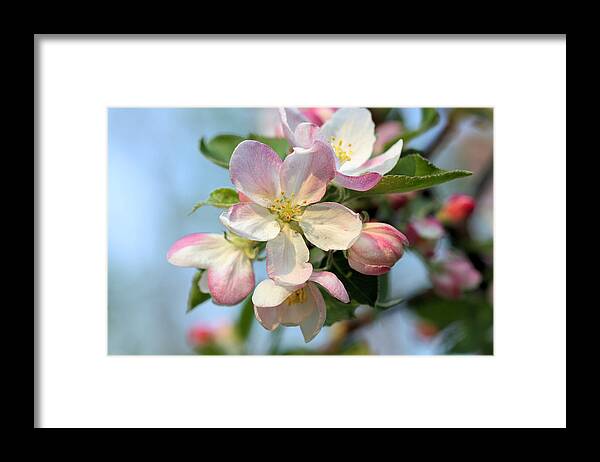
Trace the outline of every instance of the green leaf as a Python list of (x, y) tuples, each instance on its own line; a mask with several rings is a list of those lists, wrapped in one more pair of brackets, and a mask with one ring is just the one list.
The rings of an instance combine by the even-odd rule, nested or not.
[(286, 155), (289, 149), (289, 145), (286, 139), (265, 137), (260, 135), (252, 134), (245, 137), (229, 134), (221, 134), (209, 140), (201, 138), (199, 144), (199, 148), (202, 154), (215, 164), (225, 168), (229, 168), (229, 161), (234, 150), (238, 144), (245, 140), (253, 140), (261, 142), (269, 146), (283, 159)]
[(376, 276), (370, 276), (359, 273), (350, 268), (347, 261), (342, 252), (336, 252), (333, 257), (333, 266), (332, 270), (338, 277), (344, 285), (352, 301), (361, 304), (375, 306), (378, 296), (378, 284)]
[(224, 135), (219, 135), (209, 140), (201, 139), (199, 147), (202, 154), (214, 163), (222, 167), (227, 168), (229, 167), (229, 160), (235, 148), (245, 138), (235, 135), (230, 135), (226, 134)]
[(236, 190), (229, 188), (218, 188), (210, 193), (209, 197), (206, 200), (196, 203), (193, 208), (188, 215), (190, 215), (203, 206), (208, 205), (219, 208), (228, 208), (233, 205), (239, 202), (238, 194)]
[(235, 329), (238, 335), (243, 343), (247, 339), (250, 333), (254, 323), (254, 307), (251, 296), (247, 297), (241, 308), (240, 313), (238, 317), (235, 325)]
[(285, 158), (288, 153), (290, 146), (287, 140), (283, 138), (273, 138), (255, 134), (250, 134), (247, 139), (258, 141), (269, 146), (283, 159)]
[(309, 254), (309, 262), (316, 268), (320, 267), (321, 264), (327, 253), (317, 247), (314, 247), (310, 249)]
[(211, 298), (209, 294), (204, 293), (200, 291), (199, 286), (199, 282), (204, 270), (198, 270), (194, 276), (190, 290), (188, 295), (187, 308), (187, 312), (191, 311), (198, 306), (206, 301)]
[(450, 351), (454, 353), (466, 353), (493, 354), (493, 339), (491, 334), (493, 322), (493, 308), (485, 296), (479, 293), (472, 293), (455, 300), (444, 299), (434, 294), (428, 294), (414, 299), (409, 302), (409, 307), (422, 318), (432, 323), (441, 330), (453, 325), (459, 328), (461, 332), (459, 340)]
[(351, 198), (383, 194), (414, 191), (431, 187), (456, 179), (468, 176), (473, 173), (465, 170), (444, 170), (439, 168), (418, 154), (412, 154), (405, 157), (400, 158), (397, 164), (389, 174), (384, 176), (378, 184), (370, 190), (362, 192), (358, 191), (349, 191), (349, 197)]
[(354, 311), (359, 304), (352, 300), (347, 304), (341, 302), (330, 295), (325, 290), (321, 290), (326, 306), (326, 316), (325, 325), (329, 326), (336, 322), (347, 320), (355, 318)]
[(377, 277), (378, 291), (378, 297), (374, 307), (380, 310), (385, 310), (395, 306), (403, 302), (403, 298), (389, 298), (389, 273), (386, 273)]

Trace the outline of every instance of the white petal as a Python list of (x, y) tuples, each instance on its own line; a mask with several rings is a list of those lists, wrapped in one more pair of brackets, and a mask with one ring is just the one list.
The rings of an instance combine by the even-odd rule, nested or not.
[(220, 215), (220, 219), (224, 226), (240, 236), (247, 239), (258, 241), (265, 241), (275, 238), (279, 233), (280, 227), (274, 215), (271, 214), (268, 209), (251, 202), (242, 202), (234, 205)]
[(321, 128), (318, 137), (327, 142), (331, 142), (331, 138), (335, 136), (335, 142), (342, 141), (344, 147), (351, 143), (351, 159), (343, 163), (339, 169), (342, 173), (346, 173), (351, 170), (361, 165), (371, 157), (375, 140), (375, 127), (369, 110), (365, 108), (342, 108), (334, 113), (332, 117)]
[(281, 324), (285, 326), (298, 326), (309, 317), (317, 308), (313, 291), (310, 290), (309, 283), (301, 289), (305, 298), (304, 301), (294, 300), (286, 301), (280, 305), (281, 319)]
[(199, 290), (204, 293), (210, 293), (208, 285), (208, 273), (207, 271), (203, 271), (199, 281), (198, 284)]
[(347, 173), (354, 175), (360, 175), (366, 173), (377, 173), (381, 175), (384, 175), (394, 168), (400, 157), (403, 144), (403, 140), (399, 140), (383, 154), (373, 157), (355, 169)]
[(306, 238), (313, 244), (323, 250), (344, 250), (349, 248), (359, 237), (362, 229), (362, 222), (359, 215), (341, 204), (330, 202), (324, 202), (309, 206), (305, 210), (299, 221), (300, 226), (304, 232)]
[(317, 287), (314, 284), (310, 283), (306, 285), (310, 295), (309, 296), (312, 300), (314, 307), (310, 315), (301, 322), (300, 326), (305, 342), (307, 343), (313, 339), (320, 331), (326, 319), (326, 306), (323, 298)]
[(274, 307), (284, 302), (286, 298), (302, 286), (281, 286), (276, 284), (270, 279), (265, 279), (258, 284), (253, 293), (252, 300), (255, 306), (264, 307)]
[(309, 257), (309, 251), (301, 235), (287, 226), (284, 227), (276, 238), (268, 241), (266, 248), (267, 254), (267, 271), (269, 276), (276, 284), (293, 286), (301, 284), (307, 281), (312, 272), (312, 265), (308, 263)]
[(213, 261), (229, 253), (236, 253), (236, 248), (224, 238), (223, 234), (215, 234), (198, 233), (185, 236), (174, 243), (167, 253), (167, 259), (172, 265), (183, 267), (208, 268)]

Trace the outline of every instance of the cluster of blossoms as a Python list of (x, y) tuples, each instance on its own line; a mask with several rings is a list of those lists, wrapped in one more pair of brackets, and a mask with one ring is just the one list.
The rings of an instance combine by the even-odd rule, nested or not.
[(451, 195), (436, 215), (411, 220), (408, 224), (406, 232), (413, 249), (417, 250), (426, 260), (429, 264), (431, 282), (436, 293), (442, 297), (452, 299), (460, 298), (464, 291), (473, 290), (479, 286), (482, 279), (481, 275), (468, 258), (456, 251), (452, 251), (444, 253), (438, 252), (440, 240), (446, 235), (446, 227), (457, 227), (463, 225), (465, 221), (472, 213), (475, 207), (475, 202), (472, 197), (464, 194)]
[[(299, 326), (307, 343), (318, 334), (326, 319), (326, 306), (320, 287), (344, 304), (351, 300), (343, 284), (333, 272), (313, 267), (309, 260), (309, 245), (327, 252), (344, 251), (352, 270), (368, 275), (379, 275), (388, 271), (402, 256), (409, 239), (389, 224), (364, 222), (359, 214), (338, 202), (322, 201), (330, 184), (357, 191), (366, 191), (372, 188), (397, 164), (402, 148), (402, 139), (381, 154), (374, 156), (375, 128), (369, 110), (360, 108), (347, 108), (308, 116), (297, 110), (280, 109), (281, 128), (291, 147), (290, 153), (283, 159), (267, 145), (257, 141), (247, 140), (237, 145), (230, 159), (229, 168), (231, 181), (237, 190), (240, 202), (223, 212), (220, 219), (226, 230), (224, 234), (199, 233), (186, 236), (175, 243), (168, 252), (167, 259), (172, 265), (204, 269), (199, 284), (200, 290), (211, 295), (216, 304), (236, 305), (253, 292), (252, 299), (257, 320), (269, 331), (282, 326)], [(253, 264), (264, 247), (266, 254), (267, 278), (255, 286)]]

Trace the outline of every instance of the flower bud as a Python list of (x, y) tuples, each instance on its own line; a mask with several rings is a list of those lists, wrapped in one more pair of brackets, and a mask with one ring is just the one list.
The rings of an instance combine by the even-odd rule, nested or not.
[(445, 231), (439, 220), (433, 217), (425, 217), (427, 218), (416, 219), (410, 222), (407, 227), (406, 233), (412, 247), (416, 248), (419, 251), (425, 256), (429, 258), (433, 256), (438, 242), (445, 233)]
[(402, 193), (391, 193), (386, 195), (388, 202), (393, 210), (398, 210), (403, 207), (411, 200), (417, 196), (417, 192), (413, 191), (412, 192)]
[(370, 275), (379, 275), (388, 272), (391, 268), (402, 256), (404, 252), (404, 246), (408, 245), (409, 241), (402, 233), (390, 225), (384, 223), (370, 222), (363, 225), (362, 231), (358, 239), (348, 251), (348, 261), (351, 268), (363, 274)]
[(335, 108), (318, 107), (316, 108), (299, 108), (299, 111), (311, 122), (319, 126), (323, 125), (326, 121), (330, 119), (333, 114), (337, 109)]
[(475, 200), (471, 196), (463, 194), (455, 194), (451, 195), (437, 215), (438, 219), (443, 223), (452, 225), (460, 223), (469, 217), (472, 213), (475, 207)]
[(481, 282), (481, 274), (473, 266), (467, 258), (456, 254), (452, 254), (440, 263), (436, 265), (430, 276), (436, 293), (441, 296), (446, 298), (455, 299), (460, 298), (463, 292), (477, 288)]
[(198, 347), (203, 346), (214, 341), (215, 339), (215, 332), (213, 328), (204, 324), (200, 324), (192, 327), (188, 332), (188, 340), (190, 344), (194, 347)]

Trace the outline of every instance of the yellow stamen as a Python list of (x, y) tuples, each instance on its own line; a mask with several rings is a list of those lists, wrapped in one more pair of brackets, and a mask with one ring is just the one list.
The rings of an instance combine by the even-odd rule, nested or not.
[(303, 303), (306, 301), (307, 297), (306, 292), (304, 287), (294, 292), (286, 299), (286, 303), (287, 305), (291, 305)]
[(278, 218), (284, 222), (288, 223), (291, 221), (298, 221), (299, 216), (301, 215), (303, 211), (301, 206), (295, 203), (294, 196), (293, 192), (288, 199), (285, 195), (284, 191), (281, 194), (282, 197), (274, 200), (268, 208), (271, 212), (278, 215)]
[(336, 144), (336, 137), (332, 136), (330, 139), (330, 143), (333, 149), (336, 156), (341, 163), (351, 160), (351, 155), (352, 157), (353, 151), (349, 148), (351, 148), (352, 144), (348, 143), (345, 150), (344, 147), (343, 139), (340, 138)]

